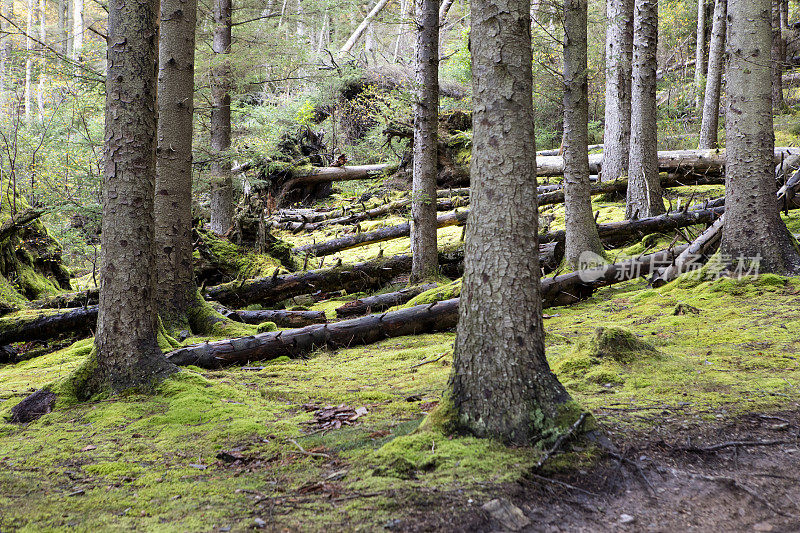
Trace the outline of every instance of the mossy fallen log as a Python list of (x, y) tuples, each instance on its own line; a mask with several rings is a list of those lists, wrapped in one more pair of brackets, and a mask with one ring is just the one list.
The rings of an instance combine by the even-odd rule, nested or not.
[(34, 309), (42, 309), (53, 308), (58, 309), (82, 307), (93, 305), (97, 305), (99, 300), (99, 289), (96, 288), (83, 291), (58, 294), (54, 296), (32, 301), (30, 306)]
[(343, 318), (363, 315), (382, 311), (398, 305), (402, 305), (422, 293), (438, 286), (436, 283), (420, 285), (403, 289), (399, 291), (378, 295), (360, 298), (346, 303), (335, 310), (338, 318)]
[(84, 308), (75, 308), (60, 312), (39, 311), (39, 312), (26, 311), (0, 318), (0, 346), (16, 342), (49, 339), (65, 333), (77, 334), (84, 333), (90, 333), (97, 321), (98, 309), (97, 305)]
[[(178, 365), (196, 365), (207, 369), (259, 360), (268, 360), (283, 356), (300, 357), (318, 348), (342, 348), (373, 343), (387, 338), (450, 330), (457, 325), (459, 297), (447, 300), (326, 324), (308, 326), (304, 328), (259, 334), (252, 336), (207, 343), (181, 348), (167, 354), (169, 360)], [(656, 265), (674, 258), (683, 248), (651, 254), (613, 265), (605, 265), (594, 270), (575, 272), (541, 280), (541, 292), (544, 306), (565, 305), (590, 296), (597, 288), (648, 275)]]
[(308, 326), (308, 325), (326, 323), (327, 319), (324, 311), (269, 310), (239, 310), (217, 309), (224, 317), (232, 320), (249, 324), (260, 324), (266, 322), (272, 322), (279, 327), (287, 327), (292, 328)]

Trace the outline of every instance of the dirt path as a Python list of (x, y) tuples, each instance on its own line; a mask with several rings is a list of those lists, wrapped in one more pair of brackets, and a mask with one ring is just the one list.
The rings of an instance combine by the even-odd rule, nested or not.
[(533, 479), (523, 484), (506, 485), (504, 494), (498, 492), (487, 494), (487, 499), (498, 498), (517, 506), (531, 523), (517, 530), (481, 508), (482, 502), (474, 502), (472, 510), (452, 509), (450, 529), (441, 515), (397, 525), (397, 531), (488, 531), (577, 532), (633, 531), (662, 532), (800, 532), (800, 457), (800, 411), (774, 414), (749, 414), (731, 423), (700, 422), (659, 425), (658, 414), (651, 417), (655, 427), (645, 433), (608, 428), (623, 456), (632, 462), (623, 464), (611, 457), (590, 470)]

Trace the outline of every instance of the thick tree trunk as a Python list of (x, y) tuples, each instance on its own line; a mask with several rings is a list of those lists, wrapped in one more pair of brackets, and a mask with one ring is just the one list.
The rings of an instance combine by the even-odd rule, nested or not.
[(362, 298), (348, 302), (336, 309), (337, 318), (343, 318), (363, 315), (383, 311), (395, 306), (404, 304), (425, 291), (438, 287), (436, 283), (420, 285), (403, 289), (399, 291)]
[[(698, 0), (698, 17), (696, 37), (695, 62), (695, 107), (699, 110), (704, 109), (704, 103), (706, 67), (706, 0)], [(713, 48), (713, 36), (711, 45)]]
[(699, 141), (699, 149), (713, 149), (718, 147), (718, 131), (721, 90), (725, 48), (727, 8), (727, 0), (716, 0), (715, 5), (708, 65), (708, 75), (706, 80), (705, 95), (702, 111), (702, 120)]
[(772, 0), (771, 19), (772, 36), (771, 45), (772, 86), (772, 99), (773, 111), (783, 111), (786, 106), (783, 94), (783, 66), (785, 62), (785, 56), (783, 44), (780, 10), (781, 0)]
[[(459, 297), (434, 303), (328, 324), (309, 326), (305, 328), (258, 334), (254, 336), (200, 344), (176, 350), (166, 355), (170, 361), (179, 365), (194, 365), (210, 368), (261, 360), (268, 360), (283, 356), (298, 357), (323, 347), (338, 348), (374, 343), (387, 338), (450, 330), (465, 318), (459, 315)], [(679, 247), (619, 263), (606, 265), (593, 271), (575, 272), (541, 280), (541, 307), (568, 305), (589, 297), (598, 288), (649, 275), (654, 267), (674, 259), (685, 247)], [(494, 392), (505, 390), (484, 388), (479, 390)], [(479, 381), (483, 373), (470, 376)], [(527, 288), (521, 285), (517, 292), (524, 292)], [(490, 351), (484, 356), (490, 358), (494, 353)], [(518, 342), (515, 334), (511, 342)], [(551, 373), (547, 379), (556, 379)]]
[(606, 59), (605, 120), (603, 167), (602, 180), (614, 180), (627, 174), (630, 146), (631, 122), (631, 89), (633, 30), (633, 8), (634, 0), (606, 0), (607, 21), (605, 57)]
[(771, 12), (771, 0), (729, 0), (728, 19), (728, 48), (727, 81), (728, 103), (726, 118), (726, 144), (728, 153), (726, 195), (727, 214), (722, 234), (721, 252), (724, 260), (734, 268), (743, 267), (746, 272), (751, 266), (761, 272), (792, 273), (800, 272), (800, 257), (785, 225), (779, 216), (773, 164), (770, 157), (774, 143), (771, 89), (771, 67), (764, 56), (772, 41)]
[(627, 193), (626, 218), (647, 217), (655, 216), (664, 212), (663, 197), (658, 174), (656, 84), (656, 59), (658, 35), (658, 0), (635, 0), (634, 19), (634, 35), (631, 144), (629, 171), (629, 185)]
[(415, 0), (415, 19), (417, 23), (415, 58), (416, 74), (414, 116), (412, 212), (411, 225), (411, 248), (413, 260), (410, 282), (416, 283), (437, 275), (437, 222), (436, 193), (438, 170), (438, 111), (439, 97), (438, 84), (439, 50), (439, 0)]
[(14, 4), (13, 0), (0, 0), (0, 12), (4, 16), (0, 22), (0, 116), (12, 116), (12, 104), (13, 98), (11, 90), (13, 82), (13, 77), (11, 73), (11, 60), (13, 56), (13, 49), (14, 43), (13, 38), (10, 33), (11, 24), (7, 20), (13, 20), (13, 10)]
[(458, 425), (477, 436), (495, 438), (511, 443), (529, 445), (541, 439), (570, 397), (549, 369), (545, 355), (540, 293), (537, 230), (538, 225), (535, 146), (530, 146), (535, 137), (532, 92), (530, 13), (530, 0), (473, 0), (471, 7), (471, 43), (474, 110), (473, 119), (474, 134), (471, 167), (471, 189), (472, 217), (466, 231), (465, 268), (450, 387)]
[(211, 167), (211, 230), (219, 234), (225, 234), (232, 225), (234, 210), (233, 188), (231, 173), (231, 162), (228, 152), (231, 142), (231, 102), (230, 93), (232, 81), (232, 73), (229, 58), (231, 43), (231, 21), (232, 5), (231, 0), (213, 0), (214, 33), (213, 38), (213, 52), (221, 57), (217, 66), (212, 69), (211, 76), (212, 80), (211, 145), (213, 161)]
[(192, 138), (193, 116), (196, 0), (161, 0), (161, 24), (159, 46), (158, 105), (159, 116), (154, 213), (156, 231), (156, 261), (158, 273), (157, 298), (158, 309), (164, 325), (170, 330), (188, 329), (188, 311), (195, 302), (197, 288), (194, 280), (192, 251)]
[(153, 211), (155, 180), (157, 61), (158, 4), (153, 0), (110, 0), (108, 26), (109, 36), (106, 116), (101, 247), (102, 288), (100, 293), (98, 326), (95, 338), (96, 350), (95, 367), (81, 391), (87, 395), (107, 388), (118, 391), (132, 387), (148, 387), (177, 369), (164, 359), (156, 341), (157, 325), (155, 294), (154, 220)]
[(564, 103), (564, 179), (566, 243), (565, 250), (565, 258), (568, 265), (574, 268), (578, 266), (581, 255), (587, 252), (599, 255), (604, 253), (598, 234), (591, 206), (588, 151), (588, 125), (589, 115), (587, 49), (588, 0), (564, 0), (564, 76), (565, 82)]
[(58, 0), (56, 5), (57, 11), (57, 39), (58, 39), (56, 48), (62, 55), (66, 57), (68, 52), (67, 42), (68, 38), (68, 8), (69, 0)]

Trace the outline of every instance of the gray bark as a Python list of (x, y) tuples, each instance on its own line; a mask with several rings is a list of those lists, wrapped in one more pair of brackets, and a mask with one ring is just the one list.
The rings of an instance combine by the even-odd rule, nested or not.
[(629, 186), (627, 191), (626, 218), (645, 217), (652, 217), (665, 211), (658, 172), (656, 87), (656, 59), (658, 36), (658, 0), (636, 0), (634, 12), (634, 40), (632, 96), (631, 141), (629, 173)]
[(11, 60), (13, 53), (13, 39), (10, 33), (10, 25), (5, 19), (13, 20), (13, 8), (14, 4), (13, 0), (0, 0), (0, 11), (4, 17), (0, 22), (0, 113), (11, 115), (10, 100), (10, 89), (12, 82), (10, 67)]
[(194, 281), (192, 251), (192, 137), (194, 78), (195, 32), (197, 0), (161, 0), (161, 25), (159, 45), (158, 104), (159, 115), (156, 172), (156, 190), (154, 207), (156, 231), (156, 260), (158, 271), (158, 309), (165, 326), (170, 329), (186, 328), (188, 311), (195, 301), (196, 286)]
[(67, 36), (68, 32), (67, 28), (68, 18), (68, 0), (58, 0), (57, 5), (57, 34), (58, 42), (56, 48), (62, 55), (67, 56)]
[(760, 257), (759, 272), (794, 273), (800, 271), (800, 257), (785, 225), (779, 216), (772, 156), (774, 141), (772, 112), (771, 81), (772, 74), (768, 51), (772, 43), (771, 20), (771, 0), (729, 0), (728, 12), (727, 81), (728, 103), (726, 118), (726, 143), (728, 155), (726, 174), (726, 218), (722, 233), (721, 252), (735, 267), (739, 257), (750, 258)]
[(225, 234), (233, 224), (234, 204), (231, 170), (231, 163), (228, 152), (231, 142), (231, 112), (230, 108), (231, 68), (228, 58), (231, 46), (231, 20), (232, 4), (231, 0), (214, 0), (213, 9), (214, 24), (213, 45), (213, 52), (224, 56), (217, 66), (212, 69), (211, 149), (214, 160), (211, 166), (211, 230), (219, 234)]
[(723, 69), (726, 32), (727, 0), (716, 0), (715, 5), (709, 56), (705, 93), (699, 142), (699, 149), (712, 149), (718, 147), (719, 111)]
[(84, 0), (74, 0), (72, 15), (73, 13), (72, 42), (72, 59), (75, 61), (82, 61), (82, 57), (84, 36)]
[(606, 59), (605, 116), (603, 167), (602, 177), (603, 181), (616, 179), (627, 174), (630, 148), (631, 120), (631, 87), (633, 32), (633, 0), (607, 0), (607, 26), (605, 55)]
[(566, 234), (565, 259), (572, 268), (577, 267), (582, 253), (589, 252), (602, 255), (603, 251), (591, 207), (591, 189), (588, 152), (588, 129), (589, 111), (587, 61), (587, 44), (588, 6), (587, 0), (564, 0), (564, 76), (565, 80), (564, 101), (564, 170), (565, 222)]
[(706, 73), (706, 54), (707, 50), (706, 43), (706, 0), (698, 0), (698, 17), (696, 38), (695, 71), (695, 105), (698, 110), (703, 109), (704, 105), (704, 95), (705, 89), (704, 84)]
[(439, 0), (415, 0), (415, 19), (417, 24), (415, 57), (416, 77), (416, 99), (414, 107), (413, 176), (411, 238), (411, 248), (413, 260), (410, 282), (414, 283), (435, 276), (438, 264), (437, 239), (437, 210), (436, 203), (438, 167), (438, 103), (439, 99), (438, 82), (439, 52)]
[(545, 355), (537, 239), (536, 164), (532, 91), (530, 12), (530, 0), (474, 0), (471, 6), (471, 41), (474, 105), (471, 195), (472, 211), (466, 232), (465, 269), (450, 385), (458, 425), (477, 436), (497, 438), (506, 442), (528, 445), (541, 439), (570, 397), (550, 370)]
[[(40, 123), (44, 123), (44, 92), (46, 60), (46, 56), (44, 46), (39, 45), (40, 49), (39, 56), (39, 66), (38, 81), (36, 95), (38, 115), (38, 119)], [(45, 0), (38, 0), (37, 12), (38, 24), (38, 38), (41, 43), (47, 43), (46, 26), (46, 9)]]
[(786, 106), (783, 94), (783, 66), (785, 62), (781, 24), (780, 7), (781, 0), (772, 0), (771, 19), (772, 36), (771, 42), (772, 82), (772, 89), (773, 111), (780, 111), (784, 110)]
[(106, 83), (106, 111), (101, 248), (102, 288), (100, 292), (98, 326), (95, 338), (96, 350), (96, 366), (83, 390), (86, 395), (107, 388), (117, 391), (136, 386), (148, 386), (177, 369), (166, 361), (156, 342), (157, 328), (155, 293), (155, 275), (153, 202), (155, 185), (157, 37), (158, 3), (154, 0), (109, 0), (108, 77)]
[(25, 39), (26, 47), (25, 73), (24, 92), (24, 112), (26, 121), (32, 121), (32, 95), (31, 91), (32, 75), (33, 49), (33, 38), (32, 40), (34, 21), (34, 10), (35, 0), (27, 0), (26, 27), (26, 35)]

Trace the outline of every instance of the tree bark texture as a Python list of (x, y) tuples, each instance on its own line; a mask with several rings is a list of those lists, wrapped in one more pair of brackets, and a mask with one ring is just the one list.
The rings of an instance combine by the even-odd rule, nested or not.
[(407, 288), (394, 292), (360, 298), (346, 303), (336, 309), (337, 318), (343, 318), (363, 315), (382, 311), (397, 305), (401, 305), (409, 301), (418, 295), (426, 291), (437, 287), (437, 284), (425, 284)]
[(153, 214), (155, 178), (158, 5), (155, 0), (110, 0), (109, 5), (108, 77), (106, 83), (106, 108), (101, 249), (102, 288), (100, 292), (98, 326), (95, 338), (96, 350), (96, 368), (87, 386), (87, 393), (109, 387), (116, 391), (139, 385), (147, 386), (176, 369), (164, 359), (156, 341), (157, 323), (155, 292), (154, 221)]
[(414, 114), (412, 211), (411, 226), (411, 248), (413, 261), (410, 281), (414, 283), (436, 276), (438, 267), (436, 194), (438, 170), (438, 114), (439, 94), (438, 87), (439, 53), (439, 0), (415, 0), (416, 41), (415, 60), (416, 74)]
[(566, 238), (565, 257), (569, 266), (577, 267), (581, 253), (590, 252), (601, 255), (604, 251), (598, 235), (591, 204), (591, 189), (588, 152), (588, 129), (589, 113), (587, 48), (588, 0), (564, 0), (564, 77), (565, 83), (564, 100), (564, 181)]
[(726, 145), (728, 153), (726, 195), (726, 219), (722, 233), (721, 252), (736, 263), (738, 257), (751, 258), (760, 257), (759, 272), (792, 273), (800, 272), (800, 257), (785, 225), (779, 216), (772, 156), (774, 142), (772, 110), (772, 71), (769, 53), (772, 43), (772, 0), (729, 0), (728, 19), (727, 87), (728, 103), (726, 114)]
[(72, 59), (77, 62), (82, 62), (83, 45), (84, 37), (84, 0), (74, 0), (72, 14), (73, 14), (72, 39)]
[(197, 288), (194, 280), (192, 250), (192, 139), (194, 80), (195, 29), (197, 4), (195, 0), (161, 0), (161, 24), (159, 46), (158, 103), (159, 114), (154, 212), (156, 229), (156, 259), (158, 271), (157, 299), (159, 312), (165, 326), (186, 328), (187, 312), (194, 302)]
[(634, 0), (607, 0), (606, 7), (607, 21), (605, 53), (606, 65), (604, 150), (602, 180), (614, 180), (627, 174), (630, 148), (631, 120), (631, 88), (633, 33), (633, 8)]
[(706, 78), (705, 96), (703, 101), (701, 129), (699, 139), (699, 149), (713, 149), (718, 147), (718, 136), (720, 101), (726, 37), (727, 0), (716, 0), (715, 4), (708, 64), (708, 74)]
[(219, 234), (225, 234), (232, 225), (234, 210), (233, 188), (231, 172), (231, 161), (228, 153), (231, 142), (231, 100), (230, 93), (232, 82), (232, 73), (229, 57), (231, 46), (231, 22), (232, 4), (231, 0), (213, 0), (213, 9), (214, 27), (212, 48), (217, 59), (216, 64), (211, 70), (211, 92), (212, 100), (211, 123), (211, 149), (213, 160), (211, 167), (211, 230)]
[(705, 89), (704, 82), (706, 78), (706, 54), (707, 50), (706, 41), (706, 0), (698, 0), (698, 16), (696, 38), (695, 61), (695, 107), (700, 110), (704, 109), (704, 97)]
[(471, 214), (466, 233), (464, 278), (450, 387), (459, 425), (477, 436), (495, 438), (511, 443), (530, 444), (543, 438), (544, 425), (558, 415), (560, 406), (571, 398), (550, 370), (545, 356), (539, 280), (536, 163), (532, 91), (530, 15), (530, 0), (474, 0), (471, 6), (471, 43), (474, 110), (473, 117), (473, 148), (471, 166)]
[(664, 212), (663, 197), (658, 175), (656, 89), (656, 59), (658, 36), (658, 0), (635, 0), (634, 15), (634, 41), (632, 95), (631, 142), (629, 170), (629, 183), (626, 206), (626, 218), (650, 217)]
[(780, 9), (781, 0), (772, 0), (771, 19), (772, 36), (771, 45), (772, 77), (772, 89), (773, 111), (780, 111), (784, 110), (786, 106), (783, 94), (783, 68), (785, 61), (785, 55), (783, 47), (783, 41), (781, 24)]

